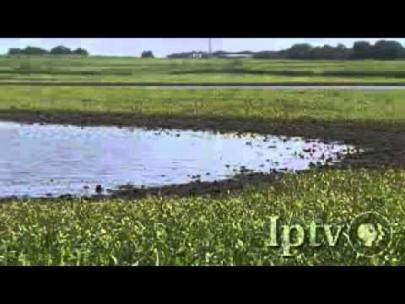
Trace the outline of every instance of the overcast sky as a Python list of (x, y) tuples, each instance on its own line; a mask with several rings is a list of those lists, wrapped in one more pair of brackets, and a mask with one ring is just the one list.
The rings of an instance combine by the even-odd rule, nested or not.
[[(76, 48), (81, 47), (87, 49), (92, 55), (127, 56), (139, 56), (143, 50), (152, 50), (155, 56), (165, 56), (171, 53), (198, 50), (208, 51), (208, 39), (200, 38), (84, 38), (0, 38), (0, 53), (3, 54), (7, 52), (9, 48), (16, 47), (23, 48), (29, 45), (49, 49), (58, 45), (63, 45), (72, 48)], [(359, 38), (297, 38), (214, 38), (212, 41), (213, 50), (237, 51), (250, 50), (254, 51), (265, 50), (278, 50), (287, 48), (296, 43), (309, 43), (315, 46), (320, 46), (327, 44), (335, 46), (339, 43), (351, 47), (354, 41), (363, 40), (369, 41), (372, 43), (381, 39)], [(405, 39), (387, 38), (383, 38), (387, 40), (396, 40), (400, 42), (405, 46)]]

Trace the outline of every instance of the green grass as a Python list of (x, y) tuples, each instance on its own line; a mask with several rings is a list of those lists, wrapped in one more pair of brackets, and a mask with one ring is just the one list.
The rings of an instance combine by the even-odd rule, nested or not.
[(317, 119), (332, 122), (336, 121), (361, 122), (386, 125), (401, 124), (405, 122), (405, 91), (366, 92), (354, 91), (305, 90), (301, 91), (241, 90), (234, 89), (220, 90), (211, 89), (197, 90), (185, 90), (124, 88), (114, 89), (110, 88), (46, 87), (0, 87), (0, 111), (18, 111), (58, 113), (72, 112), (77, 113), (125, 113), (145, 117), (174, 117), (178, 118), (191, 117), (222, 119), (231, 119), (261, 121), (276, 120), (288, 120), (295, 121), (300, 120)]
[[(405, 212), (402, 208), (405, 196), (405, 173), (398, 171), (353, 171), (310, 172), (299, 176), (287, 175), (279, 185), (271, 186), (265, 184), (246, 189), (242, 194), (220, 198), (191, 198), (171, 199), (149, 198), (133, 202), (114, 200), (98, 203), (61, 201), (57, 203), (17, 202), (0, 205), (0, 265), (7, 265), (405, 265), (405, 249), (404, 236)], [(292, 257), (282, 257), (281, 248), (270, 246), (271, 242), (269, 225), (272, 216), (279, 216), (280, 224), (295, 224), (308, 225), (312, 220), (317, 223), (346, 225), (357, 215), (372, 210), (389, 218), (393, 235), (392, 245), (385, 253), (371, 258), (357, 255), (343, 234), (335, 247), (322, 246), (318, 248), (309, 247), (307, 239), (303, 246), (291, 250)], [(318, 241), (325, 241), (320, 233)]]
[(361, 61), (293, 60), (219, 59), (206, 60), (152, 59), (144, 59), (124, 57), (106, 57), (38, 56), (0, 56), (0, 82), (15, 81), (85, 82), (136, 82), (159, 83), (269, 83), (340, 83), (344, 84), (357, 83), (392, 83), (405, 84), (405, 61), (383, 61), (367, 60)]

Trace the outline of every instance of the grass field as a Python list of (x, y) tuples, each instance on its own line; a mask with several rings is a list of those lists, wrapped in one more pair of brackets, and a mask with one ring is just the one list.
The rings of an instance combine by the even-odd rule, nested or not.
[(400, 125), (405, 122), (405, 91), (368, 92), (354, 91), (313, 90), (291, 91), (286, 90), (274, 91), (269, 90), (207, 89), (201, 90), (181, 89), (175, 91), (168, 89), (115, 88), (41, 87), (21, 87), (5, 86), (0, 88), (0, 111), (17, 112), (38, 112), (54, 114), (63, 113), (96, 113), (115, 114), (122, 113), (131, 114), (135, 117), (165, 118), (170, 117), (179, 118), (192, 117), (216, 119), (232, 119), (252, 121), (291, 120), (291, 121), (317, 119), (330, 122), (340, 121), (360, 123)]
[(14, 56), (1, 56), (0, 61), (0, 82), (18, 82), (35, 81), (58, 82), (88, 82), (103, 83), (107, 82), (140, 83), (262, 83), (292, 84), (297, 83), (338, 84), (405, 84), (405, 61), (376, 61), (372, 60), (356, 61), (335, 61), (315, 60), (311, 61), (297, 60), (220, 59), (203, 60), (153, 59), (102, 57)]

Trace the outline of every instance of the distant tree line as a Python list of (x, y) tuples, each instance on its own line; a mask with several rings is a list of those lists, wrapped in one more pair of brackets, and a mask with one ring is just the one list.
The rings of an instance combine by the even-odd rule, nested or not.
[(48, 51), (48, 50), (37, 47), (35, 47), (27, 46), (27, 47), (23, 49), (17, 48), (10, 48), (8, 52), (8, 55), (78, 55), (87, 56), (88, 54), (87, 50), (83, 49), (84, 48), (79, 48), (72, 50), (68, 48), (63, 46), (59, 46), (55, 47)]
[(141, 58), (154, 58), (154, 55), (152, 51), (148, 50), (144, 51), (141, 53)]
[[(232, 52), (218, 51), (213, 53), (211, 57), (222, 58), (230, 58), (235, 55), (246, 56), (254, 58), (273, 59), (330, 59), (334, 60), (351, 59), (405, 59), (405, 49), (398, 41), (380, 40), (373, 45), (366, 41), (358, 41), (354, 43), (352, 48), (347, 47), (342, 44), (338, 44), (336, 47), (328, 45), (325, 45), (321, 47), (314, 47), (309, 44), (296, 44), (291, 47), (290, 48), (278, 51), (263, 51), (255, 52), (245, 51), (236, 53)], [(168, 58), (195, 58), (194, 54), (199, 53), (203, 54), (198, 58), (204, 58), (209, 57), (207, 53), (203, 52), (186, 52), (168, 55)]]

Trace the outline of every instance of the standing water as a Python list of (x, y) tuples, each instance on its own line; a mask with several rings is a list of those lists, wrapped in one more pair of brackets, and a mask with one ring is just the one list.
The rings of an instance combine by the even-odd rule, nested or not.
[(197, 179), (204, 181), (224, 180), (244, 171), (268, 173), (272, 170), (283, 170), (292, 171), (308, 169), (313, 162), (321, 164), (336, 162), (338, 153), (343, 153), (353, 148), (339, 144), (327, 144), (317, 141), (310, 141), (299, 138), (291, 138), (250, 134), (239, 136), (235, 134), (218, 134), (213, 132), (182, 130), (147, 130), (139, 128), (99, 127), (84, 127), (53, 125), (23, 124), (8, 122), (0, 122), (0, 197), (16, 196), (41, 197), (66, 194), (79, 195), (92, 195), (96, 186), (100, 184), (105, 188), (112, 189), (128, 184), (148, 187), (187, 183)]

